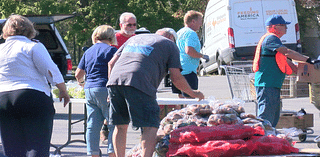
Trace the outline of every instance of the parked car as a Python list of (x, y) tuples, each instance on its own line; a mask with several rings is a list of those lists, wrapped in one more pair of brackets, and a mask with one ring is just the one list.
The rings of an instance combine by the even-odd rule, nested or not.
[(294, 0), (224, 0), (214, 1), (209, 1), (205, 12), (202, 36), (201, 40), (203, 44), (201, 51), (201, 53), (209, 56), (210, 62), (205, 62), (202, 58), (199, 67), (199, 75), (203, 75), (207, 73), (217, 72), (219, 74), (224, 74), (223, 70), (219, 65), (229, 64), (233, 61), (240, 61), (253, 60), (256, 46), (258, 43), (260, 38), (267, 32), (264, 24), (267, 18), (273, 14), (281, 14), (285, 20), (291, 22), (287, 30), (287, 34), (282, 37), (281, 40), (284, 45), (291, 49), (301, 52), (301, 48), (298, 22), (296, 9)]
[[(47, 49), (50, 54), (51, 57), (54, 62), (58, 67), (64, 78), (66, 80), (74, 79), (74, 76), (72, 74), (72, 62), (71, 57), (63, 40), (63, 39), (54, 24), (56, 22), (57, 22), (74, 17), (76, 15), (53, 15), (49, 16), (43, 15), (34, 15), (30, 16), (26, 15), (26, 16), (29, 20), (35, 24), (35, 29), (40, 33), (34, 38), (40, 41)], [(7, 19), (0, 19), (0, 30), (2, 33), (2, 28), (6, 20)], [(6, 40), (0, 38), (0, 43), (2, 43)]]

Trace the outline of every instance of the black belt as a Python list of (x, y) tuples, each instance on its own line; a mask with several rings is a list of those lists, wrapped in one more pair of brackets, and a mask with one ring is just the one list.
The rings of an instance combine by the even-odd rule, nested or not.
[(275, 57), (275, 55), (261, 55), (259, 56), (266, 57)]

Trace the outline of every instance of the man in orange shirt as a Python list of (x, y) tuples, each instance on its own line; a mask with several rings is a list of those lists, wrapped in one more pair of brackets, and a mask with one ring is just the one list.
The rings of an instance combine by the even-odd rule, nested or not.
[(136, 27), (137, 29), (136, 16), (132, 13), (128, 12), (124, 12), (120, 17), (120, 24), (119, 22), (120, 27), (120, 31), (117, 33), (116, 34), (117, 41), (117, 45), (111, 45), (118, 49), (131, 37), (135, 35)]

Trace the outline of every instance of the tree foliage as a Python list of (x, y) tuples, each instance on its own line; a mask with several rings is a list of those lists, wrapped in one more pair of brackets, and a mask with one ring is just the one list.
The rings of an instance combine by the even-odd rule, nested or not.
[[(116, 29), (119, 29), (119, 16), (124, 12), (131, 12), (135, 14), (137, 18), (138, 27), (136, 28), (144, 27), (153, 32), (162, 27), (170, 27), (176, 30), (178, 30), (183, 27), (183, 15), (189, 10), (196, 10), (201, 12), (204, 14), (206, 6), (209, 0), (120, 0), (41, 0), (0, 0), (0, 14), (1, 18), (5, 18), (13, 13), (23, 15), (44, 15), (67, 14), (77, 14), (75, 18), (63, 21), (56, 24), (57, 27), (64, 38), (68, 48), (71, 53), (73, 58), (80, 58), (82, 54), (81, 49), (82, 46), (91, 46), (91, 34), (96, 27), (103, 24), (107, 24), (112, 26)], [(307, 28), (312, 27), (319, 24), (317, 20), (317, 15), (319, 15), (319, 7), (318, 0), (296, 0), (299, 21), (300, 25), (301, 35), (303, 38), (303, 34)], [(312, 26), (308, 24), (312, 22)], [(75, 59), (74, 62), (78, 62)]]
[(64, 38), (68, 48), (74, 58), (81, 58), (80, 49), (83, 46), (90, 46), (91, 42), (90, 38), (93, 31), (98, 25), (107, 24), (112, 26), (116, 29), (119, 29), (119, 17), (124, 12), (131, 12), (135, 14), (137, 18), (138, 27), (136, 28), (144, 27), (153, 32), (162, 27), (170, 27), (177, 30), (183, 27), (183, 15), (189, 10), (196, 10), (204, 13), (205, 7), (207, 3), (207, 0), (123, 0), (119, 1), (115, 0), (1, 0), (0, 5), (0, 14), (1, 18), (5, 18), (13, 13), (23, 15), (44, 15), (67, 14), (71, 14), (75, 13), (77, 15), (75, 18), (57, 23), (56, 26)]
[(315, 45), (314, 44), (316, 43), (311, 43), (307, 42), (311, 39), (306, 38), (308, 33), (309, 35), (310, 33), (311, 32), (307, 30), (312, 29), (311, 33), (314, 30), (319, 33), (320, 28), (319, 21), (320, 12), (319, 1), (317, 0), (296, 0), (296, 8), (298, 16), (299, 25), (300, 31), (300, 36), (302, 47), (302, 53), (309, 56), (309, 57), (313, 57), (317, 58), (317, 53), (314, 52), (318, 50), (314, 50)]
[(301, 37), (303, 40), (304, 34), (308, 28), (309, 29), (312, 28), (319, 29), (320, 26), (319, 23), (320, 9), (318, 0), (296, 0), (296, 6), (298, 17), (299, 25), (301, 33)]

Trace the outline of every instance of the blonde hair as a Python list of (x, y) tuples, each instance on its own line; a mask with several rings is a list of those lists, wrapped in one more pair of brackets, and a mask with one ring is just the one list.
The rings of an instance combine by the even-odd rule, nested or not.
[(198, 19), (203, 17), (203, 14), (200, 12), (192, 10), (191, 10), (187, 12), (184, 17), (184, 24), (188, 24), (193, 20), (198, 20)]
[(117, 45), (117, 39), (116, 41), (115, 31), (111, 26), (107, 25), (100, 25), (102, 26), (98, 26), (94, 31), (92, 35), (92, 43), (94, 44), (98, 42), (98, 40), (105, 40), (109, 41), (111, 45)]
[(5, 39), (11, 36), (20, 35), (24, 36), (30, 39), (34, 38), (37, 34), (37, 32), (34, 27), (32, 22), (27, 18), (23, 16), (19, 15), (11, 15), (6, 21), (4, 26), (3, 28), (3, 32), (2, 37)]

